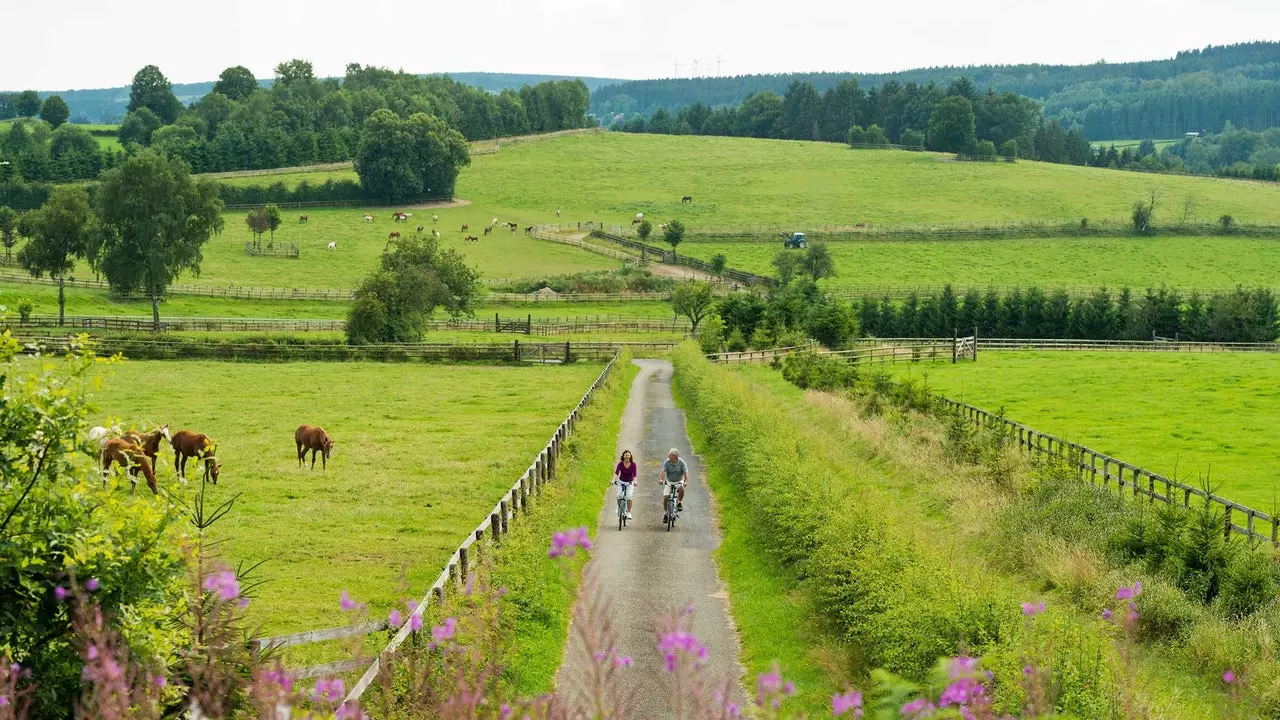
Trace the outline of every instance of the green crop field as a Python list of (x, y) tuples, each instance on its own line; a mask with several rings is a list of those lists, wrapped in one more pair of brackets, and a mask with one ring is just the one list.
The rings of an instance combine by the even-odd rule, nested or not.
[[(826, 243), (836, 261), (837, 277), (826, 282), (831, 285), (935, 285), (951, 283), (958, 287), (1000, 285), (1144, 287), (1164, 285), (1183, 288), (1231, 288), (1238, 284), (1266, 286), (1280, 285), (1280, 244), (1273, 240), (1236, 237), (1153, 237), (955, 240), (925, 241), (834, 241)], [(685, 242), (677, 249), (689, 256), (707, 260), (717, 253), (724, 253), (729, 267), (769, 275), (775, 273), (771, 263), (783, 245), (778, 242)]]
[(927, 378), (930, 389), (994, 412), (1003, 406), (1006, 416), (1043, 432), (1058, 435), (1139, 466), (1197, 485), (1201, 477), (1209, 474), (1219, 494), (1259, 510), (1270, 511), (1273, 502), (1280, 501), (1280, 443), (1274, 431), (1280, 411), (1280, 356), (1268, 354), (1093, 353), (1071, 352), (992, 352), (980, 353), (979, 363), (899, 366), (898, 371)]
[[(216, 537), (228, 540), (220, 551), (230, 561), (268, 561), (261, 571), (269, 581), (249, 608), (268, 634), (343, 625), (337, 599), (344, 588), (368, 604), (373, 617), (383, 617), (407, 595), (421, 596), (456, 546), (514, 482), (602, 369), (598, 364), (534, 367), (494, 367), (339, 363), (245, 364), (213, 362), (129, 362), (108, 369), (93, 425), (111, 416), (139, 424), (168, 423), (172, 429), (191, 428), (215, 438), (223, 476), (209, 498), (220, 502), (241, 494), (234, 511), (216, 526)], [(297, 469), (293, 431), (301, 423), (322, 424), (334, 437), (335, 449), (328, 471)], [(165, 446), (160, 455), (160, 483), (175, 485), (171, 451)], [(397, 587), (402, 574), (410, 588)]]

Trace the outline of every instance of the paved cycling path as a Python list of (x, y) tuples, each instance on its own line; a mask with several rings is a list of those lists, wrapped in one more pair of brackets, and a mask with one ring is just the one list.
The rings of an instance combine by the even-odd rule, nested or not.
[[(588, 570), (613, 604), (619, 654), (632, 657), (634, 665), (618, 674), (626, 692), (635, 698), (633, 717), (643, 720), (674, 717), (663, 660), (656, 650), (657, 632), (663, 618), (690, 603), (693, 607), (693, 631), (709, 650), (708, 674), (721, 682), (732, 679), (740, 695), (742, 670), (738, 661), (739, 645), (729, 612), (727, 593), (711, 554), (721, 541), (705, 480), (702, 460), (692, 453), (682, 410), (676, 409), (671, 389), (672, 365), (664, 360), (634, 360), (641, 369), (631, 387), (615, 454), (630, 449), (640, 466), (631, 523), (622, 531), (617, 530), (616, 497), (609, 489), (600, 513), (599, 529)], [(662, 521), (661, 488), (656, 481), (660, 464), (671, 447), (677, 448), (688, 466), (691, 478), (679, 523), (668, 534)], [(591, 664), (572, 627), (557, 684), (572, 693)], [(609, 478), (599, 478), (602, 491)]]

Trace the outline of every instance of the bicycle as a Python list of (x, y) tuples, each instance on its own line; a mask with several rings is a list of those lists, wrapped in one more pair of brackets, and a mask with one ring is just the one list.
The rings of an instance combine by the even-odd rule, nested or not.
[(664, 480), (663, 484), (667, 487), (668, 491), (666, 498), (665, 506), (666, 512), (664, 518), (666, 526), (666, 531), (670, 531), (675, 524), (679, 513), (678, 494), (678, 489), (684, 485), (683, 480), (676, 482), (669, 482)]
[(624, 491), (625, 487), (633, 487), (635, 483), (624, 483), (615, 479), (611, 484), (618, 487), (616, 494), (617, 498), (618, 526), (619, 532), (625, 527), (627, 520), (627, 504), (629, 499)]

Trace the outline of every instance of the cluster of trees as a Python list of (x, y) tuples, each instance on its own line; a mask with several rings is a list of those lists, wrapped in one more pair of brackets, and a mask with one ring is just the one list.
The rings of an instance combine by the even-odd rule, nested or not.
[(207, 179), (195, 180), (183, 162), (144, 150), (104, 173), (91, 198), (84, 188), (67, 185), (55, 187), (44, 205), (17, 218), (6, 208), (0, 208), (0, 224), (7, 250), (15, 241), (8, 229), (12, 225), (29, 240), (18, 254), (19, 263), (37, 278), (46, 274), (59, 280), (59, 309), (60, 323), (66, 306), (62, 283), (77, 259), (86, 259), (93, 270), (105, 277), (113, 290), (121, 294), (141, 293), (152, 299), (153, 321), (159, 325), (159, 301), (168, 286), (183, 272), (199, 273), (203, 244), (223, 227), (217, 183)]
[(1228, 122), (1222, 132), (1202, 134), (1158, 147), (1154, 140), (1143, 140), (1136, 146), (1128, 146), (1117, 149), (1114, 145), (1099, 147), (1093, 155), (1090, 165), (1148, 172), (1167, 173), (1183, 173), (1273, 181), (1280, 181), (1280, 126), (1257, 131), (1237, 127)]
[(948, 285), (938, 297), (920, 297), (914, 294), (899, 302), (886, 298), (865, 297), (855, 305), (860, 326), (866, 334), (879, 337), (950, 337), (955, 330), (965, 333), (976, 327), (981, 335), (1016, 338), (1059, 338), (1112, 340), (1151, 340), (1155, 336), (1195, 341), (1236, 342), (1270, 342), (1278, 338), (1276, 298), (1270, 290), (1241, 288), (1206, 296), (1196, 293), (1187, 296), (1166, 288), (1148, 289), (1140, 296), (1125, 287), (1116, 294), (1102, 288), (1086, 298), (1073, 298), (1061, 289), (1049, 291), (1040, 288), (1016, 289), (1005, 294), (990, 290), (983, 292), (972, 289), (959, 296)]
[(598, 117), (627, 120), (636, 115), (648, 117), (665, 107), (670, 114), (697, 103), (717, 107), (741, 104), (750, 94), (768, 92), (781, 96), (794, 81), (809, 83), (821, 92), (851, 80), (867, 87), (886, 85), (946, 86), (964, 76), (978, 85), (1044, 102), (1046, 116), (1095, 140), (1152, 137), (1178, 137), (1190, 130), (1219, 131), (1227, 123), (1258, 129), (1280, 125), (1280, 42), (1259, 42), (1183, 51), (1172, 59), (1129, 63), (1099, 63), (1077, 66), (1020, 65), (923, 68), (888, 74), (814, 73), (634, 81), (602, 87), (593, 92), (591, 110)]
[(420, 340), (425, 328), (425, 322), (438, 307), (442, 307), (453, 317), (474, 314), (480, 293), (477, 272), (466, 265), (462, 256), (454, 249), (441, 250), (434, 236), (408, 235), (382, 254), (379, 268), (366, 277), (354, 294), (346, 322), (347, 340), (352, 345), (386, 342), (404, 342)]
[(70, 108), (60, 95), (51, 95), (42, 100), (36, 91), (28, 90), (17, 93), (0, 93), (0, 120), (7, 120), (17, 118), (33, 118), (38, 116), (49, 124), (51, 128), (55, 129), (67, 122), (70, 116)]
[(197, 172), (268, 168), (358, 159), (368, 121), (381, 111), (403, 121), (422, 115), (459, 133), (461, 138), (474, 139), (583, 127), (587, 124), (588, 90), (581, 81), (554, 81), (493, 94), (438, 76), (425, 77), (355, 64), (347, 66), (345, 78), (316, 78), (310, 62), (295, 59), (277, 65), (275, 82), (263, 89), (247, 68), (237, 66), (224, 70), (211, 92), (186, 109), (177, 101), (169, 82), (156, 66), (147, 66), (134, 75), (128, 113), (120, 129), (120, 141), (126, 145), (149, 146), (168, 156), (182, 158)]
[[(0, 126), (0, 160), (10, 164), (0, 166), (0, 183), (7, 185), (22, 182), (62, 182), (96, 178), (101, 172), (117, 165), (123, 154), (102, 148), (89, 131), (83, 127), (65, 123), (66, 116), (64, 111), (58, 123), (46, 116), (42, 119), (21, 119), (8, 124), (7, 128)], [(58, 98), (52, 96), (45, 104)]]
[(1002, 155), (1084, 165), (1092, 156), (1089, 144), (1080, 132), (1043, 119), (1040, 105), (1032, 99), (1007, 92), (979, 91), (972, 81), (963, 76), (946, 86), (890, 83), (864, 91), (855, 80), (842, 80), (821, 94), (810, 81), (793, 80), (783, 96), (768, 90), (748, 95), (739, 105), (714, 107), (698, 102), (685, 106), (675, 113), (660, 107), (647, 119), (640, 116), (614, 122), (614, 130), (663, 134), (699, 134), (848, 142), (854, 145), (896, 144), (977, 155)]

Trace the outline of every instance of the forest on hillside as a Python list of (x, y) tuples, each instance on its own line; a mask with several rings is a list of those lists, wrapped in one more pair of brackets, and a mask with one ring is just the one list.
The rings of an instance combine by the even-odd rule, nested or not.
[[(368, 119), (383, 108), (404, 120), (420, 114), (437, 118), (469, 140), (582, 127), (587, 123), (588, 87), (580, 80), (551, 81), (493, 93), (440, 76), (426, 77), (369, 66), (349, 65), (344, 78), (317, 79), (309, 61), (293, 60), (278, 65), (274, 82), (265, 89), (246, 67), (229, 67), (198, 102), (184, 104), (159, 68), (147, 65), (134, 76), (126, 116), (117, 133), (126, 154), (148, 146), (167, 156), (181, 158), (196, 173), (283, 167), (355, 159)], [(0, 176), (2, 182), (43, 182), (91, 179), (120, 161), (122, 152), (101, 149), (85, 128), (68, 123), (68, 105), (55, 95), (40, 101), (33, 91), (10, 96), (9, 114), (24, 118), (0, 127), (0, 152), (8, 162)]]
[(1043, 103), (1045, 115), (1095, 140), (1180, 137), (1188, 131), (1221, 132), (1227, 123), (1256, 131), (1280, 125), (1280, 42), (1257, 42), (1184, 51), (1169, 59), (1129, 63), (1098, 63), (1080, 66), (1024, 65), (923, 68), (887, 74), (811, 73), (663, 79), (626, 82), (600, 88), (592, 94), (590, 112), (606, 125), (638, 115), (648, 117), (661, 107), (672, 113), (700, 102), (713, 108), (738, 104), (751, 94), (768, 91), (782, 96), (794, 81), (807, 82), (822, 93), (845, 81), (855, 81), (864, 89), (910, 85), (944, 87), (965, 76), (977, 87), (1032, 98)]

